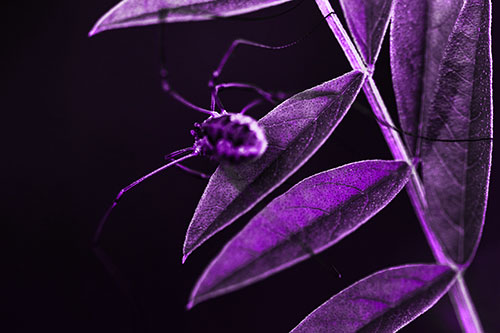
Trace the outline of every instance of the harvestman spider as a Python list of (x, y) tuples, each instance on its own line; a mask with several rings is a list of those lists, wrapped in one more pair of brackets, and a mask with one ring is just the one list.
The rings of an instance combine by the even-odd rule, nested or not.
[[(270, 46), (242, 39), (234, 40), (220, 61), (216, 69), (212, 74), (208, 84), (211, 94), (210, 109), (205, 109), (189, 102), (171, 87), (167, 79), (168, 73), (166, 69), (164, 47), (161, 48), (161, 68), (160, 73), (162, 89), (177, 101), (194, 110), (210, 116), (201, 124), (196, 123), (191, 133), (195, 139), (194, 146), (175, 151), (165, 156), (168, 163), (133, 182), (120, 191), (100, 221), (93, 238), (93, 250), (108, 272), (117, 283), (118, 287), (128, 299), (134, 310), (139, 321), (145, 322), (143, 309), (118, 269), (100, 248), (98, 243), (103, 227), (111, 212), (125, 193), (146, 179), (172, 166), (176, 166), (193, 175), (206, 179), (208, 175), (184, 166), (181, 162), (195, 156), (206, 156), (221, 163), (237, 164), (259, 158), (265, 151), (267, 146), (267, 140), (263, 131), (255, 120), (244, 114), (250, 109), (265, 101), (275, 105), (289, 96), (283, 92), (271, 93), (251, 84), (234, 82), (215, 84), (229, 58), (239, 45), (245, 45), (264, 49), (277, 50), (287, 48), (300, 42), (315, 30), (317, 25), (303, 37), (291, 43), (280, 46)], [(218, 95), (222, 89), (240, 89), (251, 90), (260, 96), (245, 106), (237, 113), (227, 113)], [(442, 139), (423, 136), (408, 132), (394, 126), (380, 119), (364, 106), (356, 102), (352, 105), (364, 114), (374, 118), (379, 124), (390, 128), (404, 135), (430, 141), (456, 142), (490, 141), (494, 138)], [(329, 272), (332, 268), (340, 278), (342, 276), (334, 265), (326, 263), (316, 256), (313, 250), (298, 237), (294, 237), (294, 241), (300, 244), (302, 248), (324, 268)], [(160, 38), (163, 47), (164, 36), (164, 24), (162, 24)], [(295, 8), (303, 2), (302, 0), (290, 10)], [(335, 13), (329, 13), (326, 17)]]
[[(121, 197), (132, 188), (148, 178), (172, 166), (176, 166), (193, 175), (206, 179), (210, 176), (182, 165), (181, 162), (195, 156), (205, 156), (222, 163), (238, 164), (257, 159), (264, 154), (267, 147), (267, 140), (263, 131), (255, 120), (245, 114), (248, 110), (265, 101), (275, 105), (289, 96), (282, 92), (270, 93), (253, 84), (234, 82), (215, 84), (230, 57), (239, 45), (243, 45), (272, 50), (284, 49), (295, 45), (302, 41), (315, 31), (324, 19), (336, 13), (332, 12), (323, 17), (318, 24), (300, 39), (281, 46), (271, 46), (243, 39), (235, 39), (227, 50), (209, 79), (208, 86), (211, 92), (210, 110), (200, 107), (188, 101), (176, 91), (172, 89), (168, 81), (168, 73), (166, 69), (164, 41), (165, 23), (162, 23), (160, 32), (161, 44), (160, 60), (161, 64), (160, 75), (162, 89), (177, 101), (194, 110), (211, 116), (200, 124), (195, 122), (195, 129), (190, 131), (195, 140), (193, 146), (175, 151), (165, 156), (168, 163), (133, 182), (120, 191), (100, 221), (93, 238), (94, 243), (98, 242), (104, 224)], [(254, 91), (260, 96), (249, 103), (237, 113), (230, 113), (226, 111), (218, 95), (222, 89), (242, 89)], [(405, 131), (386, 122), (376, 116), (356, 101), (353, 106), (364, 114), (372, 117), (380, 124), (390, 128), (404, 135), (430, 141), (449, 142), (462, 142), (491, 141), (491, 138), (444, 139), (428, 137)], [(284, 14), (300, 5), (304, 1), (300, 1), (297, 5), (282, 13), (267, 18)], [(166, 13), (160, 13), (160, 22), (162, 17)]]
[[(208, 175), (189, 168), (179, 163), (195, 156), (205, 156), (222, 163), (239, 164), (258, 159), (265, 151), (267, 147), (267, 140), (263, 131), (255, 120), (244, 114), (250, 109), (260, 104), (264, 100), (274, 105), (285, 98), (287, 94), (280, 92), (274, 94), (266, 91), (254, 85), (246, 83), (234, 82), (215, 84), (229, 58), (239, 45), (243, 45), (272, 50), (278, 50), (290, 47), (299, 43), (311, 34), (319, 25), (315, 27), (303, 37), (293, 42), (279, 46), (270, 46), (242, 39), (233, 41), (210, 78), (208, 85), (211, 91), (211, 103), (210, 110), (200, 107), (188, 101), (176, 91), (172, 89), (167, 79), (168, 75), (166, 68), (163, 43), (164, 37), (164, 24), (162, 24), (160, 36), (162, 45), (161, 50), (161, 63), (160, 76), (162, 89), (177, 101), (194, 110), (210, 116), (202, 124), (195, 123), (195, 127), (191, 132), (195, 140), (194, 145), (173, 152), (165, 156), (168, 163), (138, 179), (122, 189), (117, 195), (101, 219), (94, 235), (93, 242), (98, 243), (104, 225), (113, 209), (124, 194), (137, 185), (148, 178), (172, 166), (176, 166), (191, 174), (206, 179)], [(254, 99), (237, 113), (230, 113), (226, 111), (218, 95), (222, 89), (242, 89), (254, 91), (261, 97)]]
[[(290, 95), (282, 92), (271, 93), (251, 84), (235, 82), (215, 84), (230, 57), (239, 45), (243, 45), (272, 50), (278, 50), (294, 46), (306, 38), (317, 28), (319, 24), (301, 38), (293, 42), (280, 46), (271, 46), (242, 39), (238, 39), (232, 42), (209, 79), (208, 86), (211, 93), (210, 109), (206, 109), (193, 104), (172, 89), (167, 79), (168, 75), (166, 68), (164, 48), (164, 23), (160, 31), (161, 45), (161, 63), (160, 76), (162, 89), (177, 101), (194, 110), (210, 116), (202, 124), (196, 123), (191, 133), (195, 139), (194, 146), (175, 151), (165, 156), (168, 163), (138, 179), (122, 189), (115, 198), (101, 219), (93, 237), (93, 250), (106, 269), (118, 284), (118, 286), (131, 302), (138, 317), (143, 321), (142, 308), (117, 268), (103, 251), (97, 246), (104, 225), (113, 209), (124, 194), (137, 185), (148, 178), (172, 166), (178, 167), (191, 174), (207, 180), (210, 176), (182, 165), (181, 162), (195, 156), (206, 156), (221, 163), (238, 164), (257, 159), (266, 151), (267, 141), (263, 131), (255, 120), (244, 113), (265, 101), (275, 106)], [(222, 89), (240, 89), (251, 90), (260, 96), (249, 103), (237, 113), (227, 113), (218, 95)], [(431, 141), (452, 142), (467, 142), (491, 140), (493, 138), (443, 139), (427, 137), (404, 131), (380, 119), (364, 106), (356, 102), (352, 105), (364, 114), (369, 116), (382, 125), (393, 129), (401, 134)], [(312, 249), (299, 238), (295, 237), (295, 241), (326, 270), (333, 269), (339, 278), (341, 275), (334, 265), (326, 263), (316, 256)], [(305, 1), (301, 0), (293, 7), (277, 15), (257, 19), (263, 19), (270, 18), (284, 14), (294, 9)], [(332, 12), (325, 16), (321, 21), (335, 13)]]

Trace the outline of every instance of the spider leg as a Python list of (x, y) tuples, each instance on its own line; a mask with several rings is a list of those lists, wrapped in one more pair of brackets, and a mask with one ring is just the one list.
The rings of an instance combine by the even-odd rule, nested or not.
[(185, 166), (181, 164), (176, 164), (176, 166), (186, 172), (195, 177), (203, 179), (208, 179), (212, 176), (204, 173), (193, 169)]
[[(173, 98), (190, 108), (200, 112), (214, 116), (220, 115), (215, 110), (216, 105), (222, 110), (224, 110), (222, 104), (219, 99), (215, 87), (215, 82), (220, 75), (229, 58), (236, 49), (238, 45), (244, 45), (272, 50), (279, 50), (293, 46), (305, 39), (320, 25), (318, 24), (310, 31), (299, 39), (284, 45), (277, 46), (273, 46), (255, 42), (244, 39), (238, 39), (234, 40), (222, 58), (216, 70), (213, 72), (208, 84), (211, 91), (211, 108), (208, 110), (193, 104), (187, 100), (176, 91), (172, 89), (168, 79), (168, 72), (166, 68), (166, 60), (164, 43), (165, 27), (165, 23), (161, 23), (160, 28), (161, 49), (160, 56), (161, 69), (160, 71), (161, 83), (162, 89), (166, 92)], [(165, 13), (160, 12), (160, 21), (163, 21)], [(254, 90), (260, 93), (265, 91), (259, 88)], [(334, 13), (330, 13), (327, 16)]]
[(162, 68), (160, 72), (161, 77), (162, 89), (166, 92), (173, 98), (188, 107), (196, 111), (198, 111), (213, 116), (217, 116), (218, 112), (205, 109), (198, 106), (192, 103), (187, 100), (177, 92), (176, 91), (171, 89), (169, 84), (166, 78), (167, 77), (167, 73), (166, 69)]
[[(212, 176), (204, 173), (185, 166), (185, 165), (179, 163), (175, 165), (175, 166), (192, 175), (198, 178), (204, 179), (208, 179)], [(166, 155), (165, 158), (165, 160), (170, 161), (175, 161), (173, 160), (175, 159), (168, 155)]]
[(122, 196), (131, 189), (145, 180), (150, 177), (172, 166), (177, 164), (182, 161), (187, 159), (198, 155), (198, 153), (193, 151), (192, 147), (191, 149), (186, 149), (180, 150), (184, 153), (189, 151), (191, 153), (176, 159), (149, 173), (128, 185), (121, 190), (119, 192), (113, 201), (111, 205), (107, 210), (101, 219), (94, 235), (93, 240), (94, 244), (98, 243), (103, 227), (109, 216), (112, 211)]
[(170, 96), (182, 104), (196, 111), (214, 116), (218, 116), (218, 112), (214, 111), (214, 109), (209, 110), (196, 105), (190, 102), (172, 88), (168, 80), (168, 72), (166, 68), (166, 57), (164, 41), (165, 39), (165, 27), (166, 23), (162, 23), (160, 26), (160, 74), (161, 86), (164, 92), (168, 93)]
[(489, 137), (476, 137), (460, 139), (450, 138), (435, 138), (414, 133), (408, 132), (389, 123), (379, 118), (374, 114), (365, 106), (358, 102), (354, 102), (352, 107), (358, 110), (362, 115), (367, 116), (374, 119), (378, 123), (399, 133), (403, 135), (413, 137), (419, 139), (437, 142), (468, 142), (487, 141), (491, 141), (494, 139)]
[(260, 99), (255, 99), (242, 108), (239, 113), (242, 114), (246, 113), (248, 110), (262, 103), (262, 99), (258, 98)]
[[(218, 97), (218, 91), (216, 81), (220, 75), (229, 58), (240, 44), (264, 49), (277, 50), (286, 48), (294, 45), (300, 42), (302, 39), (280, 46), (272, 46), (259, 43), (243, 39), (237, 39), (232, 42), (219, 63), (217, 68), (213, 72), (209, 80), (208, 86), (211, 90), (211, 109), (214, 110), (217, 105), (220, 109), (224, 109), (223, 106)], [(273, 95), (254, 85), (239, 83), (228, 83), (225, 85), (231, 85), (232, 88), (239, 86), (239, 88), (248, 89), (252, 89), (269, 101), (269, 97)], [(279, 93), (271, 99), (281, 99), (278, 97), (285, 94), (283, 93)]]
[(283, 45), (279, 46), (273, 46), (259, 43), (251, 41), (244, 39), (235, 39), (231, 44), (224, 55), (219, 63), (218, 67), (213, 72), (208, 84), (211, 89), (215, 86), (215, 82), (221, 74), (221, 73), (229, 58), (239, 45), (243, 45), (266, 49), (274, 50), (278, 50), (290, 47), (299, 43), (302, 39)]
[(218, 95), (221, 90), (228, 89), (240, 89), (253, 91), (259, 95), (262, 99), (274, 105), (275, 105), (291, 95), (283, 92), (272, 93), (265, 90), (255, 85), (246, 83), (232, 82), (227, 83), (223, 83), (217, 84), (213, 87), (213, 91), (211, 104), (211, 108), (215, 108), (216, 104), (220, 109), (224, 110), (224, 107)]
[[(190, 174), (202, 179), (207, 179), (211, 176), (185, 166), (179, 163), (179, 164), (174, 165), (177, 167), (189, 173)], [(167, 161), (174, 161), (176, 156), (177, 156), (185, 152), (192, 151), (192, 147), (182, 149), (165, 155), (164, 159)]]
[(230, 57), (239, 45), (244, 45), (263, 49), (274, 50), (279, 50), (287, 48), (295, 45), (303, 41), (317, 29), (322, 23), (324, 19), (335, 13), (333, 11), (320, 20), (316, 26), (303, 36), (295, 41), (282, 45), (276, 46), (268, 45), (243, 39), (237, 39), (233, 41), (220, 61), (217, 67), (213, 72), (209, 80), (208, 86), (211, 90), (211, 109), (214, 110), (216, 105), (223, 110), (222, 104), (218, 98), (216, 88), (215, 90), (216, 85), (215, 82), (220, 76), (223, 69)]

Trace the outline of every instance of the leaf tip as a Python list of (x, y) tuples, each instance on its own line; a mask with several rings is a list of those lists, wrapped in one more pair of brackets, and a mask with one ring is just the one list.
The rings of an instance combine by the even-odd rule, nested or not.
[(186, 308), (187, 311), (191, 310), (195, 305), (194, 301), (191, 299), (190, 299), (185, 308)]
[(184, 245), (183, 252), (182, 263), (183, 265), (186, 261), (188, 257), (189, 257), (196, 247), (194, 248), (189, 249), (185, 246)]
[(186, 305), (186, 310), (188, 311), (190, 310), (196, 305), (202, 301), (204, 300), (199, 298), (198, 296), (198, 292), (199, 286), (200, 281), (198, 281), (193, 289), (190, 294), (188, 303)]
[(189, 232), (189, 228), (188, 230), (188, 234), (186, 234), (186, 238), (183, 247), (183, 254), (182, 263), (184, 263), (187, 259), (206, 239), (199, 241), (196, 242), (190, 241), (187, 239), (190, 237)]
[(95, 26), (89, 31), (88, 36), (89, 37), (91, 37), (95, 35), (99, 32), (97, 27)]
[(89, 32), (87, 37), (91, 37), (105, 30), (109, 30), (101, 23), (103, 22), (103, 18), (102, 18), (97, 21)]

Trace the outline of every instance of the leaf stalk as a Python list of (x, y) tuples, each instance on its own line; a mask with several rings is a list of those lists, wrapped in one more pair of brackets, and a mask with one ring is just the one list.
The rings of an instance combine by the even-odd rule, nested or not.
[(393, 122), (372, 76), (373, 66), (366, 65), (336, 14), (330, 14), (335, 12), (328, 0), (315, 0), (323, 16), (327, 16), (326, 21), (343, 50), (352, 68), (364, 73), (369, 77), (362, 88), (375, 116), (385, 122), (389, 126), (379, 124), (382, 133), (394, 158), (408, 163), (412, 168), (412, 175), (406, 187), (408, 194), (434, 256), (438, 263), (445, 264), (457, 271), (457, 281), (448, 291), (453, 304), (457, 318), (464, 332), (483, 332), (482, 326), (467, 288), (462, 272), (457, 265), (446, 257), (438, 241), (428, 225), (425, 214), (427, 204), (423, 185), (412, 160), (398, 132), (388, 126), (395, 127)]

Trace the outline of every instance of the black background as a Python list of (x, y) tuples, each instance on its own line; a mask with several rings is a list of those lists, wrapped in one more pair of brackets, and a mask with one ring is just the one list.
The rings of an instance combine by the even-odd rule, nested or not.
[[(113, 6), (117, 1), (59, 1), (49, 2), (18, 2), (4, 5), (2, 71), (6, 86), (2, 91), (2, 205), (4, 236), (1, 302), (5, 317), (0, 325), (8, 332), (287, 332), (306, 315), (337, 292), (361, 278), (383, 268), (408, 263), (434, 261), (405, 192), (359, 230), (317, 257), (336, 266), (344, 276), (340, 279), (312, 259), (247, 288), (201, 304), (186, 312), (185, 307), (191, 288), (212, 257), (267, 201), (207, 242), (181, 265), (183, 237), (206, 182), (173, 168), (145, 182), (126, 195), (112, 215), (103, 232), (102, 249), (119, 269), (127, 293), (123, 292), (90, 249), (90, 239), (98, 221), (119, 189), (163, 163), (164, 154), (193, 144), (189, 131), (195, 121), (202, 121), (204, 116), (179, 104), (161, 91), (159, 83), (159, 30), (157, 26), (108, 31), (89, 39), (86, 35), (97, 19)], [(278, 46), (300, 38), (322, 19), (313, 1), (306, 1), (295, 10), (278, 18), (252, 22), (226, 20), (168, 25), (165, 35), (171, 84), (192, 102), (208, 107), (207, 79), (233, 39), (241, 37)], [(268, 89), (297, 92), (350, 71), (349, 65), (325, 23), (304, 41), (293, 47), (276, 52), (242, 47), (229, 62), (221, 80), (251, 82)], [(494, 154), (489, 205), (482, 242), (465, 278), (487, 333), (500, 330), (498, 322), (500, 287), (498, 224), (499, 209), (498, 154)], [(376, 122), (353, 108), (319, 152), (272, 195), (280, 194), (305, 176), (361, 159), (391, 159)], [(404, 328), (403, 332), (460, 331), (449, 299), (445, 296), (435, 307)], [(396, 119), (386, 41), (374, 75), (387, 105)], [(236, 110), (255, 96), (229, 90), (221, 95), (228, 109)], [(188, 164), (209, 171), (216, 165), (200, 158)], [(258, 118), (272, 107), (266, 105), (250, 113)], [(250, 15), (256, 17), (282, 11), (286, 6)], [(357, 101), (367, 105), (361, 93)]]

